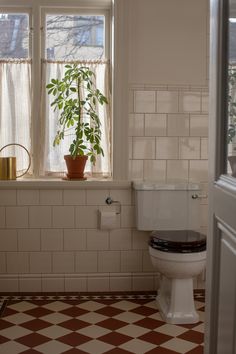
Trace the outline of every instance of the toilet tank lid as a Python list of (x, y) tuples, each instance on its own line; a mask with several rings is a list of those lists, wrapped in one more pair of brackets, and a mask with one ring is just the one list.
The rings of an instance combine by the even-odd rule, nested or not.
[(132, 185), (135, 190), (199, 190), (200, 188), (198, 184), (194, 183), (162, 183), (154, 181), (133, 181)]

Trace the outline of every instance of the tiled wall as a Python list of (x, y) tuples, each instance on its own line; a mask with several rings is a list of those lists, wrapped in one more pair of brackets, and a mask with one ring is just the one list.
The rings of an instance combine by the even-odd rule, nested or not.
[[(153, 271), (148, 251), (148, 233), (136, 231), (134, 223), (134, 201), (132, 189), (93, 189), (89, 188), (72, 190), (68, 189), (41, 189), (0, 189), (0, 292), (9, 291), (122, 291), (155, 290), (158, 285), (158, 277)], [(176, 87), (146, 87), (131, 87), (130, 92), (129, 136), (130, 179), (149, 179), (165, 182), (182, 181), (200, 182), (203, 194), (207, 193), (208, 93), (206, 88)], [(106, 206), (105, 199), (109, 196), (121, 202), (121, 214), (117, 216), (116, 229), (110, 231), (98, 229), (98, 210), (105, 210), (120, 207)], [(207, 199), (201, 199), (201, 227), (205, 232), (207, 225)], [(204, 280), (201, 275), (195, 282), (195, 287), (204, 287)]]
[(191, 181), (203, 183), (207, 182), (208, 160), (208, 93), (206, 88), (162, 87), (150, 88), (147, 87), (143, 88), (131, 88), (131, 98), (129, 123), (130, 149), (129, 153), (130, 163), (130, 179), (148, 179), (162, 181)]
[[(137, 231), (134, 226), (134, 210), (132, 189), (113, 189), (107, 190), (85, 189), (72, 190), (12, 189), (10, 190), (0, 190), (0, 292), (83, 291), (124, 291), (155, 290), (158, 285), (158, 277), (153, 271), (148, 251), (148, 233)], [(108, 206), (104, 203), (108, 195), (121, 202), (121, 214), (117, 216), (117, 228), (111, 231), (98, 229), (98, 210), (110, 210), (114, 208), (119, 212), (119, 206)], [(195, 287), (203, 287), (202, 279), (195, 283)]]
[[(132, 193), (131, 189), (111, 190), (21, 190), (0, 190), (0, 292), (5, 291), (114, 291), (149, 290), (155, 288), (155, 278), (148, 254), (147, 243), (148, 234), (136, 231), (134, 227), (134, 210)], [(106, 196), (110, 196), (115, 200), (121, 201), (121, 215), (117, 215), (117, 228), (111, 231), (98, 229), (98, 210), (110, 209), (115, 207), (105, 205)]]

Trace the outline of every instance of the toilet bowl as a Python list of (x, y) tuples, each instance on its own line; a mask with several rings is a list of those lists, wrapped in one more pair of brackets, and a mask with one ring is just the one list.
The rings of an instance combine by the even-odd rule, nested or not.
[(206, 236), (198, 232), (200, 225), (200, 201), (198, 197), (199, 187), (197, 184), (161, 184), (153, 182), (142, 181), (133, 183), (135, 195), (136, 226), (138, 230), (152, 231), (149, 243), (149, 252), (154, 269), (160, 274), (160, 285), (156, 299), (158, 307), (163, 318), (167, 323), (178, 324), (189, 324), (199, 322), (199, 316), (195, 308), (193, 293), (193, 279), (197, 276), (205, 269), (206, 259)]
[[(181, 232), (169, 231), (170, 232), (160, 233), (156, 232), (151, 234), (151, 238), (149, 242), (149, 252), (154, 269), (159, 272), (161, 276), (160, 287), (156, 298), (159, 309), (163, 318), (167, 323), (176, 324), (182, 324), (195, 323), (199, 321), (199, 316), (195, 308), (193, 293), (193, 278), (199, 275), (205, 269), (206, 259), (206, 237), (194, 231), (185, 231)], [(182, 239), (187, 235), (191, 235), (191, 241), (187, 242), (187, 238), (183, 241)], [(193, 242), (194, 236), (196, 240)], [(172, 237), (174, 241), (170, 241)], [(168, 236), (168, 242), (166, 239)]]

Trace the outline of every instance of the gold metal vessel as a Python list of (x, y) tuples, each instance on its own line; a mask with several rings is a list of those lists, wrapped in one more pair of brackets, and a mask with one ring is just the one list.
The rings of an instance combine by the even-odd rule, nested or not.
[(4, 147), (0, 149), (0, 153), (1, 153), (3, 149), (9, 146), (14, 146), (12, 145), (18, 146), (22, 148), (27, 152), (29, 160), (29, 163), (27, 168), (22, 174), (18, 175), (17, 176), (16, 163), (16, 157), (13, 156), (9, 157), (0, 157), (0, 180), (16, 180), (16, 178), (21, 177), (26, 174), (29, 170), (31, 165), (31, 159), (30, 155), (28, 151), (23, 145), (15, 143), (11, 143), (13, 144), (8, 144), (4, 146)]
[(16, 178), (16, 157), (0, 157), (0, 180), (15, 180)]

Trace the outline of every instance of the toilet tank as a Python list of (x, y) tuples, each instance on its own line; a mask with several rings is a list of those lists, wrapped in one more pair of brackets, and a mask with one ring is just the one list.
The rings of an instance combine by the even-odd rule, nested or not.
[(136, 226), (138, 230), (144, 230), (148, 231), (155, 230), (199, 230), (200, 226), (200, 199), (198, 198), (199, 192), (199, 185), (191, 183), (173, 184), (163, 184), (152, 182), (143, 181), (141, 182), (133, 182), (133, 187), (135, 191), (135, 212)]

